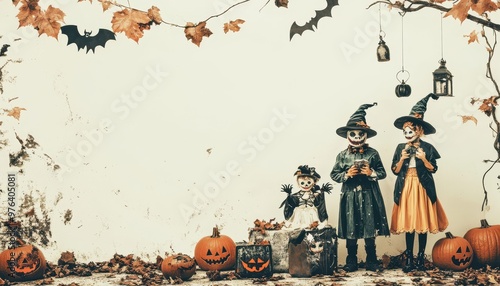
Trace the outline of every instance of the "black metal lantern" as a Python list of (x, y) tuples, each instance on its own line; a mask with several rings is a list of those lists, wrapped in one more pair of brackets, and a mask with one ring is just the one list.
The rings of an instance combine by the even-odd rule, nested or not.
[(390, 53), (389, 48), (384, 41), (382, 36), (380, 36), (380, 40), (378, 44), (377, 51), (377, 56), (378, 62), (385, 62), (390, 60)]
[(449, 70), (445, 67), (446, 61), (442, 59), (438, 62), (440, 63), (440, 67), (433, 72), (433, 85), (434, 85), (433, 89), (434, 93), (438, 96), (453, 96), (453, 87), (452, 78), (453, 76)]
[(396, 86), (395, 91), (397, 97), (406, 97), (410, 96), (411, 92), (411, 86), (407, 84), (406, 84), (404, 80), (402, 80), (400, 84)]

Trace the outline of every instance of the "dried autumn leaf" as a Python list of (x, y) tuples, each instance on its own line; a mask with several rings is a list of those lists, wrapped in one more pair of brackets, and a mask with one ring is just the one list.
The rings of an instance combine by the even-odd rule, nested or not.
[(224, 26), (224, 33), (226, 33), (230, 30), (234, 32), (238, 32), (240, 29), (239, 25), (245, 23), (245, 21), (241, 19), (238, 19), (234, 21), (230, 21), (229, 23), (225, 23)]
[(451, 15), (453, 18), (458, 19), (462, 22), (467, 18), (468, 12), (472, 5), (472, 1), (470, 0), (460, 0), (458, 4), (453, 5), (453, 7), (443, 16), (446, 17)]
[(10, 116), (11, 116), (17, 119), (18, 120), (20, 119), (21, 111), (26, 110), (25, 108), (15, 107), (10, 110), (6, 110), (8, 111), (7, 115)]
[(195, 23), (188, 22), (185, 27), (185, 30), (184, 30), (186, 38), (191, 41), (198, 46), (199, 46), (204, 36), (205, 37), (209, 37), (212, 33), (209, 29), (204, 26), (206, 26), (206, 22), (201, 22), (196, 25), (193, 24)]
[(115, 33), (124, 32), (127, 37), (137, 42), (144, 35), (143, 30), (148, 28), (144, 26), (150, 22), (150, 18), (148, 17), (147, 13), (135, 10), (128, 9), (124, 9), (124, 10), (113, 13), (112, 24), (112, 28)]
[(153, 6), (149, 9), (147, 14), (150, 19), (156, 24), (159, 25), (163, 21), (161, 16), (160, 13), (160, 9), (155, 6)]
[(489, 12), (494, 11), (498, 9), (498, 6), (491, 0), (477, 0), (475, 1), (471, 1), (474, 3), (471, 5), (471, 9), (480, 15), (481, 15), (486, 12)]
[(33, 25), (37, 28), (39, 35), (46, 34), (57, 39), (61, 26), (60, 22), (63, 22), (65, 15), (63, 11), (58, 8), (54, 8), (51, 4), (45, 12), (40, 13), (40, 14), (36, 19)]
[(490, 116), (493, 110), (493, 106), (495, 106), (497, 105), (495, 96), (493, 96), (491, 97), (483, 100), (481, 105), (479, 108), (479, 110), (484, 112), (487, 116)]
[(283, 7), (288, 8), (288, 0), (275, 0), (275, 4), (279, 9), (279, 7)]
[(477, 126), (477, 120), (474, 116), (458, 115), (463, 118), (462, 119), (462, 120), (464, 124), (469, 121), (471, 121), (475, 123)]
[(28, 26), (33, 25), (36, 19), (40, 14), (41, 13), (41, 9), (39, 5), (38, 4), (38, 0), (23, 0), (21, 2), (22, 4), (19, 8), (19, 12), (17, 15), (17, 17), (19, 21), (19, 27)]
[(112, 5), (111, 1), (103, 0), (99, 0), (99, 2), (101, 2), (102, 7), (103, 11), (104, 11), (108, 10), (111, 6)]
[(470, 33), (471, 34), (464, 36), (469, 38), (468, 43), (469, 44), (473, 42), (479, 42), (478, 38), (477, 34), (478, 35), (476, 31), (473, 31)]
[(21, 0), (12, 0), (13, 5), (16, 6), (17, 6), (20, 1)]

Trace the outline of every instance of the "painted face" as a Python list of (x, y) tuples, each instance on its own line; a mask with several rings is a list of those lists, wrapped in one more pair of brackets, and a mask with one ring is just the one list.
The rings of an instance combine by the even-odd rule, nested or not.
[(365, 131), (361, 130), (351, 130), (347, 132), (348, 138), (349, 145), (350, 145), (353, 147), (359, 147), (365, 144), (367, 138), (367, 134)]
[(305, 191), (310, 191), (311, 189), (315, 184), (315, 182), (313, 178), (305, 176), (300, 176), (297, 178), (297, 182), (300, 188)]
[(405, 127), (403, 130), (404, 136), (408, 143), (412, 143), (413, 142), (419, 137), (417, 132), (416, 132), (411, 128), (409, 127)]

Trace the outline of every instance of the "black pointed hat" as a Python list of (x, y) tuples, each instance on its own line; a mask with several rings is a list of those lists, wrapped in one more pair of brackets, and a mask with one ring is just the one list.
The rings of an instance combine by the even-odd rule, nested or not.
[(376, 101), (375, 103), (371, 104), (365, 104), (361, 105), (355, 113), (351, 116), (346, 125), (346, 126), (338, 128), (335, 133), (344, 138), (347, 138), (347, 132), (350, 130), (362, 130), (366, 132), (368, 138), (375, 136), (377, 132), (369, 127), (366, 123), (365, 115), (366, 115), (365, 110), (373, 106), (377, 105)]
[(439, 97), (433, 93), (429, 93), (429, 94), (415, 104), (411, 110), (410, 115), (397, 118), (394, 123), (394, 126), (399, 129), (403, 129), (404, 123), (409, 121), (421, 126), (423, 127), (424, 134), (433, 134), (437, 131), (432, 125), (424, 120), (424, 114), (427, 108), (427, 103), (430, 97), (434, 98), (436, 101)]

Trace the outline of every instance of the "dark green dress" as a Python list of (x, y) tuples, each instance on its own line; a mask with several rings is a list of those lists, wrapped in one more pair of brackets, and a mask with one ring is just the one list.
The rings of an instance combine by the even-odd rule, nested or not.
[[(356, 151), (353, 152), (347, 149), (339, 153), (330, 175), (333, 181), (342, 183), (339, 212), (338, 237), (342, 239), (349, 239), (372, 238), (378, 235), (390, 236), (386, 213), (385, 206), (378, 182), (378, 180), (386, 178), (386, 173), (379, 155), (375, 149), (365, 145), (362, 152)], [(354, 160), (364, 159), (368, 161), (371, 168), (374, 172), (371, 177), (364, 175), (358, 175), (352, 178), (346, 178), (345, 174), (349, 168), (353, 165)]]

